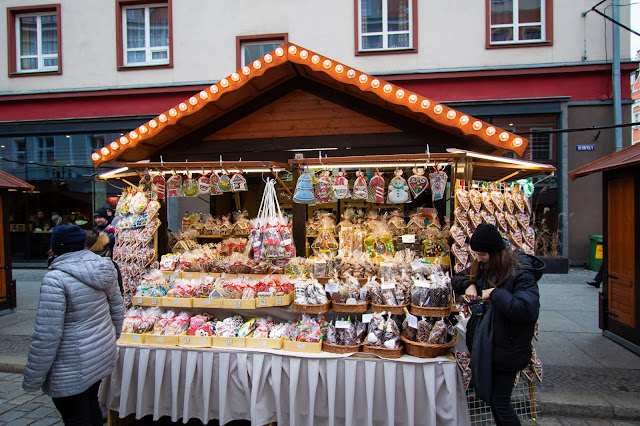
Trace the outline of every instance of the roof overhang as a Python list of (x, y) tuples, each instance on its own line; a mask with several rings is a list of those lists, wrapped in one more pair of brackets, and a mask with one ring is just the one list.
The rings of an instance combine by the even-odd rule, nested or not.
[(569, 175), (572, 180), (595, 173), (618, 169), (626, 167), (639, 166), (640, 164), (640, 143), (628, 147), (580, 167), (569, 172)]
[(405, 116), (453, 135), (487, 147), (487, 151), (511, 151), (520, 156), (524, 153), (529, 141), (525, 138), (501, 129), (413, 92), (291, 43), (287, 43), (256, 61), (185, 100), (92, 154), (91, 158), (95, 167), (105, 162), (116, 160), (123, 162), (147, 159), (154, 153), (273, 88), (293, 79), (300, 78), (311, 80)]
[(34, 186), (19, 179), (5, 172), (0, 170), (0, 189), (13, 189), (26, 191), (33, 192)]

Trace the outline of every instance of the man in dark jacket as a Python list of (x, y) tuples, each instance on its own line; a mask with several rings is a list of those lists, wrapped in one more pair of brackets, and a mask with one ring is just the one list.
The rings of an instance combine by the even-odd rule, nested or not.
[(111, 253), (115, 245), (115, 230), (110, 225), (110, 219), (106, 209), (104, 208), (99, 208), (94, 214), (94, 224), (93, 230), (99, 233), (104, 231), (109, 237), (109, 242), (108, 249)]

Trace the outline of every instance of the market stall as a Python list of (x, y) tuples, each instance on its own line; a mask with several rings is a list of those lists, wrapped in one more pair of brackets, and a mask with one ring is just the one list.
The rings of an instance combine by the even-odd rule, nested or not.
[[(95, 165), (117, 161), (124, 168), (102, 177), (126, 180), (130, 187), (118, 202), (114, 260), (120, 264), (129, 306), (119, 350), (119, 365), (100, 391), (103, 403), (120, 415), (227, 420), (250, 417), (255, 424), (271, 422), (369, 423), (462, 424), (470, 422), (465, 391), (469, 379), (464, 362), (452, 356), (453, 348), (461, 349), (457, 330), (465, 319), (450, 290), (450, 274), (472, 261), (465, 242), (480, 221), (505, 220), (504, 233), (517, 248), (531, 247), (527, 230), (531, 223), (496, 205), (514, 190), (530, 220), (517, 178), (552, 172), (554, 167), (492, 155), (508, 149), (522, 155), (527, 140), (296, 46), (290, 43), (226, 78), (91, 155)], [(210, 203), (232, 193), (238, 213), (168, 211), (167, 200), (199, 197)], [(316, 144), (328, 138), (354, 156), (290, 159), (289, 143)], [(239, 151), (244, 159), (258, 154), (275, 162), (216, 162), (221, 152)], [(345, 98), (369, 118), (352, 115), (350, 122), (315, 117), (344, 112)], [(170, 214), (183, 216), (181, 238), (169, 242), (165, 227)], [(252, 213), (245, 213), (238, 193), (258, 193), (263, 197)], [(426, 152), (418, 154), (391, 154), (390, 150), (413, 152), (425, 150), (424, 137), (416, 143), (415, 126), (430, 136)], [(380, 121), (371, 133), (371, 117), (380, 118), (382, 110), (397, 121), (394, 127)], [(352, 135), (365, 134), (380, 155), (359, 155), (369, 149)], [(474, 190), (493, 198), (476, 210)], [(316, 110), (306, 111), (305, 127), (296, 112), (311, 105)], [(264, 147), (279, 137), (275, 150), (265, 157)], [(280, 117), (281, 123), (259, 124), (265, 116)], [(389, 138), (404, 142), (390, 147)]]

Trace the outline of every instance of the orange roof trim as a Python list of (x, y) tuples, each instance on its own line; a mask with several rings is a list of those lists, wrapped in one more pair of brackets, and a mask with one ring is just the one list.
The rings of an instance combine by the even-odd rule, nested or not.
[(379, 98), (389, 103), (408, 108), (411, 112), (423, 115), (436, 126), (443, 128), (449, 128), (466, 136), (478, 138), (499, 149), (510, 150), (521, 156), (529, 143), (528, 139), (501, 129), (386, 81), (355, 69), (292, 43), (287, 43), (234, 73), (198, 93), (127, 134), (105, 146), (91, 155), (91, 159), (95, 167), (105, 162), (116, 159), (125, 151), (154, 136), (177, 123), (182, 119), (217, 101), (222, 96), (244, 86), (253, 79), (262, 75), (268, 70), (288, 62), (303, 65), (314, 71), (324, 73), (332, 79), (363, 92), (370, 92)]
[(15, 177), (5, 172), (0, 170), (0, 189), (18, 189), (33, 192), (34, 186)]

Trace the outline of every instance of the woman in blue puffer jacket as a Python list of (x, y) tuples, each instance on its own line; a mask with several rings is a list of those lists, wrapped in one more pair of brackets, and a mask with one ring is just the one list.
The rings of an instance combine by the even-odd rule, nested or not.
[(516, 374), (531, 362), (531, 342), (539, 312), (539, 294), (537, 282), (542, 275), (544, 264), (539, 258), (511, 250), (493, 225), (481, 223), (472, 236), (469, 243), (477, 258), (470, 267), (453, 277), (452, 284), (457, 294), (465, 294), (471, 299), (481, 297), (484, 302), (482, 315), (473, 314), (467, 325), (466, 343), (471, 353), (472, 382), (477, 396), (490, 404), (496, 425), (521, 425), (509, 400)]
[(101, 257), (85, 249), (86, 232), (75, 225), (59, 225), (52, 230), (51, 246), (54, 256), (42, 283), (35, 327), (24, 376), (23, 389), (32, 392), (41, 389), (52, 398), (66, 425), (103, 425), (103, 420), (97, 396), (101, 379), (112, 372), (117, 359), (116, 342), (120, 335), (124, 316), (123, 300), (118, 287), (117, 273), (110, 259)]

